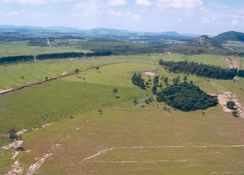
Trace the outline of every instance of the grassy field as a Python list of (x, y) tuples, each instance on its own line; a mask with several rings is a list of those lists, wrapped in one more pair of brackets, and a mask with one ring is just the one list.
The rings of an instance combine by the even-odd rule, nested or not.
[(37, 46), (30, 46), (25, 42), (11, 42), (13, 43), (5, 44), (7, 43), (1, 44), (0, 45), (0, 57), (10, 56), (23, 55), (36, 55), (46, 53), (54, 53), (71, 52), (89, 52), (89, 50), (82, 50), (78, 48), (71, 46), (56, 46), (52, 47), (44, 46), (45, 47)]
[[(189, 60), (191, 61), (225, 67), (226, 66), (222, 56), (209, 55), (205, 55), (187, 56), (175, 54), (154, 54), (150, 55), (144, 55), (124, 56), (120, 56), (104, 57), (96, 59), (84, 59), (78, 60), (80, 59), (60, 60), (50, 60), (37, 62), (21, 63), (5, 65), (0, 65), (0, 89), (5, 89), (22, 85), (30, 82), (44, 80), (46, 76), (53, 77), (61, 74), (65, 72), (69, 72), (73, 71), (77, 68), (83, 71), (91, 67), (105, 65), (103, 64), (108, 64), (122, 62), (136, 62), (136, 64), (141, 63), (146, 64), (144, 63), (150, 64), (157, 67), (158, 60), (161, 59), (179, 61)], [(240, 58), (235, 58), (241, 63)]]
[[(12, 77), (19, 77), (25, 67), (27, 77), (34, 74), (28, 81), (39, 79), (47, 74), (54, 75), (77, 68), (84, 70), (92, 66), (100, 66), (100, 70), (93, 69), (80, 74), (26, 89), (0, 97), (0, 145), (8, 143), (7, 134), (8, 130), (14, 127), (18, 129), (25, 128), (29, 130), (23, 137), (25, 150), (17, 158), (21, 163), (25, 174), (31, 164), (51, 152), (52, 156), (38, 169), (37, 174), (42, 175), (84, 174), (97, 174), (101, 175), (118, 174), (169, 174), (173, 175), (210, 174), (244, 174), (243, 162), (244, 147), (231, 147), (232, 145), (244, 145), (244, 121), (240, 118), (234, 118), (231, 114), (223, 112), (220, 106), (201, 111), (188, 113), (177, 111), (168, 107), (171, 110), (165, 110), (165, 105), (154, 102), (142, 108), (144, 98), (152, 94), (150, 90), (145, 91), (133, 86), (130, 79), (133, 73), (154, 70), (158, 70), (159, 74), (172, 78), (178, 75), (166, 71), (157, 64), (159, 59), (183, 60), (187, 59), (220, 66), (226, 66), (221, 62), (222, 56), (202, 55), (198, 56), (166, 55), (149, 55), (122, 56), (106, 57), (100, 59), (47, 61), (36, 63), (23, 63), (15, 65), (8, 65), (5, 71), (9, 72), (6, 77), (0, 75), (4, 86), (16, 85), (17, 80), (6, 81)], [(244, 82), (242, 78), (238, 84), (231, 81), (215, 80), (201, 77), (189, 76), (187, 81), (192, 81), (208, 92), (217, 94), (226, 91), (230, 91), (236, 94), (239, 100), (244, 104)], [(0, 175), (9, 168), (11, 154), (0, 150)], [(141, 103), (137, 105), (132, 104), (134, 99), (138, 99)], [(44, 129), (39, 127), (48, 123), (53, 123)], [(118, 88), (119, 94), (113, 94), (113, 88)], [(40, 128), (35, 131), (31, 128)], [(12, 71), (7, 70), (8, 66)], [(40, 72), (38, 66), (42, 68)]]
[(92, 59), (83, 59), (57, 60), (51, 60), (36, 62), (10, 64), (6, 66), (4, 65), (0, 65), (0, 79), (1, 83), (0, 87), (1, 89), (5, 89), (18, 86), (25, 84), (29, 82), (44, 80), (46, 76), (50, 77), (54, 77), (61, 74), (65, 72), (73, 72), (77, 68), (83, 71), (92, 67), (97, 66), (101, 66), (105, 64), (109, 64), (121, 62), (123, 60), (117, 59), (106, 58), (100, 59), (94, 59), (90, 58)]

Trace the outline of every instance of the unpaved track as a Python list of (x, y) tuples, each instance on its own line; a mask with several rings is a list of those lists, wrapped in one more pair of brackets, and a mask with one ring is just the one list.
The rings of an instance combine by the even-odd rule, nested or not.
[[(161, 146), (141, 146), (123, 147), (114, 147), (103, 149), (94, 154), (87, 157), (82, 160), (82, 163), (84, 163), (87, 161), (89, 161), (95, 158), (105, 154), (111, 151), (116, 150), (122, 150), (139, 149), (176, 149), (187, 148), (198, 149), (215, 148), (240, 148), (244, 149), (244, 144), (239, 144), (241, 145), (175, 145), (169, 146), (171, 145)], [(157, 161), (168, 161), (166, 160), (154, 160)], [(101, 163), (106, 163), (103, 161), (101, 161)], [(135, 163), (135, 161), (134, 161), (130, 163)], [(149, 163), (152, 163), (150, 160)], [(107, 162), (110, 163), (110, 161)], [(117, 162), (118, 164), (119, 162), (119, 161)], [(123, 162), (124, 161), (120, 162), (123, 163)], [(116, 161), (114, 162), (116, 163)]]

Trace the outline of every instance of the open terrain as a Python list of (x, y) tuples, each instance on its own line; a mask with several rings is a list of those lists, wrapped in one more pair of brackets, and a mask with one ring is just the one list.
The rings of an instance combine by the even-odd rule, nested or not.
[[(142, 90), (132, 84), (131, 77), (135, 72), (144, 73), (143, 78), (148, 79), (155, 74), (166, 76), (170, 78), (177, 76), (183, 77), (183, 74), (170, 73), (158, 64), (159, 59), (179, 61), (186, 60), (228, 68), (224, 56), (208, 55), (195, 55), (189, 56), (167, 53), (169, 54), (151, 54), (127, 56), (116, 56), (85, 59), (49, 60), (45, 61), (11, 64), (0, 66), (1, 89), (5, 89), (19, 86), (31, 82), (42, 80), (47, 76), (54, 77), (63, 73), (73, 71), (77, 68), (80, 69), (80, 73), (38, 85), (0, 96), (0, 145), (4, 146), (10, 143), (8, 131), (13, 128), (19, 131), (25, 128), (26, 132), (21, 135), (23, 142), (19, 143), (25, 150), (17, 153), (12, 148), (6, 149), (0, 148), (0, 174), (38, 174), (42, 175), (83, 174), (161, 174), (184, 175), (196, 174), (203, 175), (244, 174), (244, 119), (233, 117), (231, 113), (224, 111), (221, 105), (204, 110), (186, 113), (173, 109), (166, 105), (158, 103), (154, 100), (150, 105), (145, 104), (144, 99), (152, 94), (150, 89)], [(208, 93), (218, 95), (228, 92), (234, 93), (234, 97), (244, 106), (244, 78), (235, 83), (231, 80), (218, 80), (188, 75), (188, 81), (192, 81)], [(239, 63), (242, 58), (232, 57)], [(113, 88), (117, 88), (118, 93), (113, 93)], [(139, 104), (132, 103), (136, 99)]]

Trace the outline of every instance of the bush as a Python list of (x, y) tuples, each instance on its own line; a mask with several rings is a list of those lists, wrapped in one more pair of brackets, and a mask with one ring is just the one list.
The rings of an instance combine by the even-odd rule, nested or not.
[(19, 137), (15, 128), (11, 128), (13, 129), (9, 130), (9, 138), (12, 140), (18, 140), (19, 138)]
[(232, 114), (234, 117), (239, 117), (239, 113), (237, 111), (233, 111)]
[(118, 89), (117, 88), (113, 88), (113, 92), (114, 94), (118, 93)]
[(234, 101), (228, 101), (226, 104), (227, 108), (233, 110), (237, 109), (236, 108), (236, 105)]

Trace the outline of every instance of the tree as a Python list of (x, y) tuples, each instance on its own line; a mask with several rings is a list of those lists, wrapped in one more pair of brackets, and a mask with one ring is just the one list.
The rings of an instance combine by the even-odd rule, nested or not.
[(19, 138), (19, 137), (15, 128), (13, 128), (9, 130), (9, 138), (12, 140), (18, 140)]
[(180, 77), (179, 76), (174, 78), (173, 77), (172, 81), (174, 85), (178, 85), (180, 82)]
[(142, 75), (141, 74), (137, 74), (135, 72), (131, 78), (133, 84), (141, 88), (142, 89), (146, 89), (146, 87), (143, 78), (142, 80)]
[(77, 68), (75, 70), (76, 75), (77, 74), (81, 71)]
[(136, 99), (133, 100), (134, 105), (137, 105), (138, 104), (138, 100)]
[(228, 101), (226, 104), (227, 108), (233, 110), (237, 109), (236, 108), (236, 105), (234, 101)]
[(113, 92), (114, 94), (118, 93), (118, 89), (117, 88), (113, 88)]
[(164, 82), (168, 87), (169, 81), (168, 77), (166, 77), (164, 78)]
[(183, 79), (184, 82), (187, 82), (188, 78), (186, 75), (185, 75)]
[(159, 78), (159, 76), (155, 76), (153, 80), (153, 84), (156, 85), (158, 85), (159, 81), (160, 76)]
[(157, 86), (155, 85), (152, 87), (152, 91), (153, 95), (156, 95), (157, 93)]

